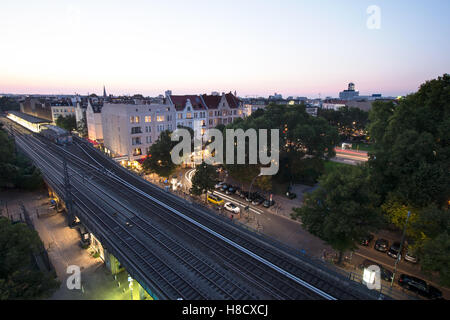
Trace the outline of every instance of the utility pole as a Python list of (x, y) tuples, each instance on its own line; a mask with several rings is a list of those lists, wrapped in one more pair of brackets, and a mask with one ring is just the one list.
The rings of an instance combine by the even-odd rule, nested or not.
[(73, 206), (73, 202), (72, 197), (71, 188), (68, 171), (66, 155), (64, 153), (63, 160), (64, 180), (64, 185), (65, 199), (64, 199), (66, 206), (68, 218), (69, 227), (72, 227), (72, 225), (74, 221)]
[(409, 210), (407, 216), (405, 223), (402, 236), (399, 250), (395, 264), (394, 269), (394, 270), (391, 282), (391, 287), (392, 289), (395, 277), (395, 275), (397, 270), (397, 266), (401, 258), (401, 255), (404, 241), (406, 232), (407, 224), (410, 217), (411, 212)]

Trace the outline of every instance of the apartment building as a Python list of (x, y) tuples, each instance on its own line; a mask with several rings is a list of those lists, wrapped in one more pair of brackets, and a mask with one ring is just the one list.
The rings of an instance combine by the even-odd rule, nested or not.
[(20, 104), (20, 108), (21, 112), (33, 116), (51, 121), (55, 123), (58, 117), (63, 116), (65, 117), (71, 115), (76, 116), (76, 104), (75, 100), (67, 98), (59, 98), (54, 96), (48, 97), (28, 97)]
[(201, 97), (197, 95), (172, 95), (170, 91), (166, 91), (166, 104), (170, 106), (174, 109), (175, 115), (174, 113), (176, 127), (182, 126), (192, 128), (197, 139), (201, 139), (206, 130), (207, 116), (207, 106)]
[(161, 132), (167, 130), (174, 131), (176, 126), (175, 115), (175, 110), (173, 106), (165, 104), (156, 104), (144, 100), (137, 102), (134, 99), (129, 101), (123, 101), (105, 102), (101, 110), (101, 118), (104, 146), (106, 151), (113, 157), (120, 157), (125, 158), (129, 161), (136, 161), (141, 162), (145, 159), (150, 147), (158, 138)]
[(230, 124), (234, 122), (236, 118), (244, 118), (244, 106), (242, 101), (230, 92), (231, 93), (222, 93), (222, 95), (207, 95), (205, 94), (201, 96), (203, 100), (207, 106), (208, 111), (207, 116), (207, 128), (213, 128), (220, 124), (226, 125)]
[(103, 139), (103, 132), (102, 117), (101, 112), (103, 105), (103, 101), (98, 99), (88, 99), (87, 103), (86, 114), (86, 120), (88, 132), (88, 138), (92, 141), (101, 143)]

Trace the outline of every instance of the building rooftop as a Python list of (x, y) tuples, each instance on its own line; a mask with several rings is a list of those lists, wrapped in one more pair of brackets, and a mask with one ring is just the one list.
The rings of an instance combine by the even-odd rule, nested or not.
[(51, 121), (44, 119), (40, 118), (30, 115), (17, 111), (8, 111), (8, 114), (10, 114), (20, 118), (28, 122), (33, 123), (48, 123)]

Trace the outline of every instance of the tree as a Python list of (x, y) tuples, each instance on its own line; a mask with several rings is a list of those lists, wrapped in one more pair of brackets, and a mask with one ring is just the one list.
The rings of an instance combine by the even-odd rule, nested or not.
[(446, 232), (438, 235), (437, 237), (424, 242), (423, 247), (418, 251), (422, 270), (426, 272), (438, 272), (440, 279), (440, 284), (447, 287), (450, 287), (450, 236), (448, 232)]
[(12, 111), (16, 110), (16, 111), (20, 109), (20, 106), (17, 100), (13, 98), (7, 97), (0, 97), (0, 111)]
[(56, 121), (56, 125), (70, 132), (74, 130), (76, 130), (77, 126), (76, 119), (75, 115), (71, 115), (67, 116), (59, 116)]
[[(323, 166), (317, 165), (311, 165), (311, 159), (317, 159), (319, 163), (324, 158), (329, 158), (334, 156), (334, 147), (338, 140), (338, 136), (337, 129), (329, 125), (325, 119), (313, 117), (306, 113), (305, 105), (296, 105), (288, 106), (271, 104), (264, 110), (259, 110), (243, 120), (228, 125), (225, 129), (241, 129), (245, 131), (249, 129), (274, 129), (279, 130), (279, 171), (272, 179), (279, 183), (285, 183), (293, 181), (298, 181), (305, 182), (303, 177), (308, 176), (309, 181), (316, 182), (321, 173)], [(252, 180), (258, 173), (260, 166), (230, 164), (226, 164), (226, 168), (233, 177), (238, 180), (247, 182)], [(249, 142), (246, 138), (246, 163), (248, 163)], [(237, 157), (237, 151), (233, 152)], [(227, 145), (225, 140), (224, 147)], [(305, 167), (305, 171), (301, 170)]]
[(422, 85), (417, 93), (412, 94), (401, 100), (398, 104), (381, 102), (375, 102), (369, 114), (369, 130), (370, 138), (375, 144), (369, 162), (372, 184), (377, 194), (381, 195), (382, 207), (389, 220), (400, 228), (402, 227), (408, 210), (412, 212), (411, 222), (407, 229), (407, 233), (415, 243), (413, 247), (422, 263), (423, 270), (439, 272), (442, 283), (449, 284), (448, 262), (448, 236), (450, 229), (448, 214), (448, 202), (450, 198), (450, 177), (449, 173), (450, 153), (450, 145), (448, 137), (450, 136), (450, 74), (445, 74), (437, 79), (428, 81)]
[(200, 163), (202, 164), (196, 166), (196, 171), (192, 179), (192, 187), (190, 191), (193, 194), (199, 196), (209, 191), (214, 190), (214, 187), (218, 178), (218, 174), (215, 167), (204, 162)]
[(158, 139), (155, 143), (151, 145), (147, 157), (144, 161), (142, 165), (143, 169), (146, 173), (155, 173), (161, 176), (168, 178), (174, 172), (177, 167), (177, 165), (172, 162), (171, 156), (171, 152), (177, 141), (171, 141), (171, 132), (167, 130), (161, 133)]
[(0, 218), (0, 300), (15, 299), (36, 299), (48, 297), (55, 289), (59, 287), (59, 283), (54, 278), (52, 274), (40, 272), (33, 264), (33, 254), (39, 254), (43, 246), (36, 231), (21, 223), (13, 224), (7, 218)]
[(342, 262), (342, 253), (347, 250), (354, 250), (361, 238), (378, 229), (382, 220), (381, 214), (373, 204), (377, 202), (376, 197), (371, 189), (366, 168), (349, 166), (337, 171), (333, 171), (329, 175), (321, 177), (319, 181), (319, 188), (312, 193), (307, 195), (305, 199), (304, 206), (300, 208), (295, 208), (292, 218), (301, 220), (305, 228), (311, 233), (319, 237), (339, 252), (338, 264)]
[(377, 191), (385, 199), (391, 194), (405, 205), (411, 205), (417, 207), (425, 207), (433, 203), (441, 206), (445, 205), (450, 197), (450, 177), (448, 171), (450, 160), (450, 145), (448, 138), (450, 134), (450, 75), (446, 74), (444, 76), (423, 84), (417, 93), (412, 94), (401, 100), (398, 106), (388, 103), (376, 102), (369, 115), (370, 123), (369, 127), (370, 139), (375, 142), (374, 151), (369, 162), (374, 178), (374, 183), (377, 187)]
[(318, 116), (323, 118), (327, 120), (329, 124), (337, 128), (342, 141), (360, 137), (366, 135), (365, 130), (368, 120), (369, 113), (365, 111), (358, 108), (345, 106), (338, 110), (328, 109), (319, 109)]
[(426, 272), (438, 272), (441, 284), (448, 287), (450, 286), (450, 255), (448, 254), (450, 251), (450, 213), (448, 209), (440, 209), (434, 205), (428, 207), (421, 210), (416, 219), (410, 227), (416, 232), (414, 239), (416, 240), (412, 247), (413, 251), (419, 259), (422, 270)]

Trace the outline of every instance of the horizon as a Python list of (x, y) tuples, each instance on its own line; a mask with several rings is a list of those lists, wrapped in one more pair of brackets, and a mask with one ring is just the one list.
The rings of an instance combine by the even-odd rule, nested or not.
[(104, 84), (108, 94), (156, 96), (170, 90), (177, 94), (182, 94), (238, 91), (238, 96), (268, 96), (277, 93), (287, 97), (305, 96), (311, 98), (337, 97), (350, 81), (355, 83), (360, 95), (404, 96), (417, 91), (422, 83), (450, 72), (449, 43), (446, 38), (450, 25), (446, 15), (450, 8), (450, 3), (437, 0), (425, 3), (418, 1), (375, 1), (380, 10), (380, 29), (369, 29), (366, 22), (371, 15), (366, 11), (373, 2), (344, 0), (337, 3), (327, 0), (312, 3), (286, 0), (282, 4), (272, 1), (262, 3), (252, 0), (243, 3), (236, 1), (222, 3), (199, 0), (186, 3), (180, 0), (164, 2), (135, 0), (125, 4), (112, 1), (41, 1), (37, 3), (25, 0), (3, 2), (0, 14), (0, 49), (3, 54), (0, 64), (0, 92), (7, 94), (80, 95), (101, 92)]

